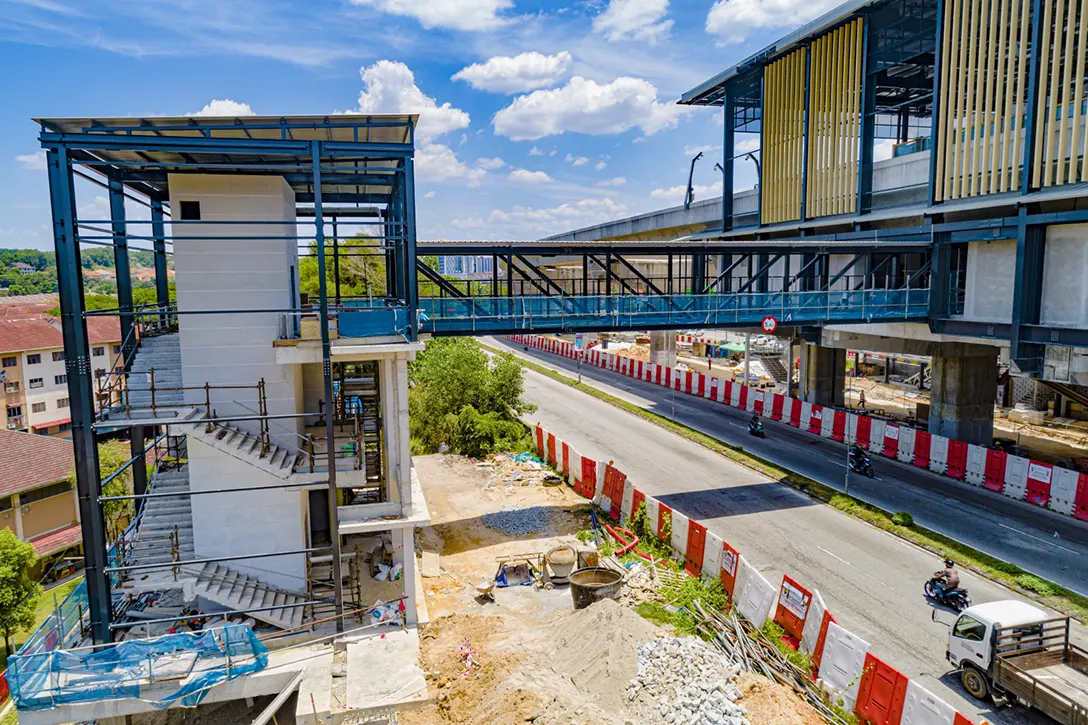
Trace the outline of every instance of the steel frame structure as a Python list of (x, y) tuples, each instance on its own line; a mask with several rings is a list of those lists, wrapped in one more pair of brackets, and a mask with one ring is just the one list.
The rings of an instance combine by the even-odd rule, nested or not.
[[(814, 218), (804, 199), (807, 182), (802, 181), (802, 209), (799, 221), (763, 224), (761, 212), (744, 216), (734, 214), (732, 194), (723, 194), (721, 227), (702, 235), (726, 240), (789, 243), (797, 238), (838, 241), (878, 236), (882, 240), (930, 239), (933, 243), (931, 311), (928, 319), (931, 331), (1010, 341), (1012, 360), (1024, 374), (1041, 374), (1046, 344), (1073, 346), (1088, 345), (1088, 331), (1040, 324), (1045, 230), (1048, 226), (1083, 222), (1087, 219), (1078, 202), (1088, 194), (1084, 184), (1045, 189), (1026, 170), (1038, 167), (1038, 143), (1023, 142), (1013, 165), (1023, 169), (1018, 188), (1010, 192), (948, 202), (935, 198), (939, 152), (931, 153), (928, 179), (923, 200), (895, 207), (873, 205), (873, 143), (879, 138), (908, 139), (911, 129), (931, 139), (936, 135), (934, 119), (950, 110), (940, 108), (942, 71), (963, 59), (941, 57), (946, 8), (952, 0), (854, 0), (791, 34), (683, 94), (680, 104), (724, 107), (723, 188), (733, 189), (735, 136), (737, 132), (762, 132), (763, 106), (762, 79), (766, 66), (800, 48), (808, 53), (813, 43), (858, 18), (865, 20), (865, 73), (861, 91), (864, 110), (856, 182), (858, 196), (857, 213)], [(994, 239), (1016, 240), (1015, 288), (1011, 323), (994, 325), (953, 319), (949, 312), (957, 292), (948, 283), (956, 271), (948, 265), (955, 256), (947, 247)], [(1031, 14), (1018, 20), (1028, 26), (1026, 93), (1023, 110), (1017, 106), (1016, 119), (1023, 119), (1023, 138), (1036, 140), (1048, 58), (1040, 58), (1048, 32), (1043, 0), (1031, 0)], [(805, 63), (804, 158), (808, 156), (810, 115), (809, 98), (810, 64)], [(1015, 80), (997, 78), (998, 84)]]
[[(340, 243), (337, 227), (339, 219), (374, 218), (378, 253), (387, 260), (387, 296), (412, 310), (416, 305), (415, 267), (414, 148), (414, 115), (225, 119), (39, 119), (41, 145), (46, 151), (71, 413), (77, 495), (83, 534), (91, 636), (97, 645), (112, 641), (110, 574), (119, 568), (109, 567), (97, 446), (100, 432), (97, 424), (80, 257), (81, 243), (113, 246), (117, 276), (118, 308), (95, 313), (119, 316), (127, 365), (136, 347), (131, 330), (138, 315), (163, 316), (194, 312), (171, 308), (166, 259), (176, 229), (188, 223), (170, 209), (169, 176), (176, 173), (279, 175), (293, 188), (299, 217), (312, 217), (312, 233), (278, 235), (274, 238), (313, 241), (318, 263), (320, 321), (325, 400), (333, 400), (329, 291), (326, 287), (326, 225), (331, 221), (333, 249)], [(128, 252), (132, 241), (147, 242), (154, 254), (157, 304), (150, 309), (134, 308)], [(76, 178), (106, 187), (109, 197), (109, 220), (82, 220), (78, 212)], [(336, 614), (343, 614), (337, 515), (336, 465), (328, 465), (329, 512)], [(149, 220), (126, 219), (126, 198), (150, 207)], [(144, 425), (132, 429), (133, 461), (144, 443)], [(334, 415), (325, 416), (327, 450), (334, 450)], [(206, 314), (269, 312), (238, 309), (202, 311)], [(136, 495), (144, 495), (146, 478), (135, 474)], [(413, 341), (419, 333), (411, 319), (404, 334)], [(210, 241), (239, 241), (228, 235), (202, 237)], [(293, 553), (263, 552), (234, 558)], [(299, 307), (275, 311), (298, 315)]]

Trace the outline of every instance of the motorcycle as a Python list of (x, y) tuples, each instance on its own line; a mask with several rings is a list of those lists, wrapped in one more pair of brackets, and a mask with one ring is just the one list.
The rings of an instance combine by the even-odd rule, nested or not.
[(924, 591), (927, 598), (936, 602), (950, 607), (959, 613), (971, 606), (971, 600), (967, 590), (963, 588), (945, 589), (943, 593), (939, 592), (937, 585), (937, 580), (932, 578), (925, 583)]
[(748, 427), (748, 432), (752, 435), (761, 438), (766, 438), (766, 434), (761, 422), (749, 422)]
[(849, 464), (850, 470), (857, 473), (871, 478), (875, 478), (875, 474), (870, 459), (866, 456), (852, 453), (849, 457)]

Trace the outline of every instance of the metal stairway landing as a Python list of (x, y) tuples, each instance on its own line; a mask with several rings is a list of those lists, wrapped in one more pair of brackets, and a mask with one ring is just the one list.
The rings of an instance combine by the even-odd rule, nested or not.
[(194, 409), (187, 412), (179, 428), (192, 437), (232, 457), (254, 466), (278, 478), (285, 480), (292, 476), (305, 456), (300, 452), (287, 450), (273, 443), (262, 441), (261, 437), (245, 431), (235, 425), (206, 422), (204, 410)]
[(308, 601), (304, 595), (269, 586), (257, 578), (240, 572), (221, 563), (206, 563), (196, 574), (194, 593), (232, 610), (244, 610), (274, 607), (264, 611), (250, 612), (245, 616), (285, 629), (299, 626), (304, 622), (306, 606), (299, 606)]

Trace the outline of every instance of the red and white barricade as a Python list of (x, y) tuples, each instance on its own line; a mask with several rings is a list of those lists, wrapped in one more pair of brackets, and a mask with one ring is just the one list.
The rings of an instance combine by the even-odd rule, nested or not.
[(1050, 491), (1049, 509), (1067, 515), (1074, 515), (1078, 489), (1084, 487), (1082, 481), (1087, 477), (1076, 471), (1060, 468), (1054, 468), (1052, 472), (1052, 481)]
[(865, 660), (870, 648), (869, 643), (833, 622), (829, 624), (821, 654), (821, 661), (818, 673), (825, 686), (835, 692), (840, 693), (848, 711), (853, 711), (864, 669)]
[(1026, 458), (1013, 455), (1007, 455), (1005, 461), (1005, 467), (1002, 493), (1007, 496), (1016, 500), (1024, 500), (1027, 492), (1027, 483), (1028, 469), (1030, 461)]
[(899, 437), (896, 454), (896, 458), (901, 461), (907, 463), (913, 463), (916, 438), (916, 429), (906, 426), (899, 426)]
[(708, 577), (714, 578), (719, 577), (721, 572), (722, 556), (724, 541), (720, 536), (708, 530), (706, 533), (702, 566), (702, 575)]
[(685, 571), (690, 575), (697, 578), (701, 576), (707, 537), (707, 528), (702, 524), (693, 520), (689, 520), (685, 554)]
[(872, 725), (900, 725), (908, 680), (905, 675), (871, 654), (867, 654), (858, 693), (855, 712)]
[(689, 527), (689, 518), (680, 512), (672, 511), (671, 537), (670, 544), (673, 550), (678, 554), (683, 555), (686, 551)]
[(799, 647), (812, 599), (812, 592), (787, 575), (784, 575), (778, 594), (778, 599), (773, 621), (780, 625), (788, 636), (792, 638), (795, 647)]
[(777, 589), (749, 564), (742, 555), (740, 562), (735, 585), (735, 594), (733, 600), (740, 613), (757, 627), (761, 627), (769, 618), (776, 599)]

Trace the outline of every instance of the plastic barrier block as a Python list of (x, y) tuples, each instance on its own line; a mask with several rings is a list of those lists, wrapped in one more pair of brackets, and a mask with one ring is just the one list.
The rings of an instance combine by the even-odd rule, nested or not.
[(554, 434), (549, 432), (547, 435), (547, 457), (546, 461), (549, 465), (554, 467), (556, 464), (556, 440)]
[(866, 654), (862, 678), (859, 688), (855, 711), (873, 725), (900, 725), (908, 678), (904, 675), (871, 654)]
[(822, 653), (819, 675), (827, 687), (840, 696), (844, 702), (846, 710), (853, 711), (857, 698), (866, 656), (870, 648), (870, 644), (833, 622), (829, 624)]
[[(801, 401), (791, 398), (786, 398), (784, 413), (784, 418), (791, 427), (800, 428)], [(788, 409), (788, 417), (785, 416)]]
[(900, 725), (954, 725), (956, 714), (955, 708), (934, 695), (913, 680), (908, 680), (906, 688)]
[(750, 389), (749, 385), (738, 385), (738, 398), (737, 407), (741, 409), (748, 409), (748, 400)]
[(758, 415), (764, 415), (765, 403), (768, 394), (767, 391), (761, 390), (754, 390), (750, 395), (750, 407), (753, 412)]
[(582, 459), (578, 452), (567, 446), (570, 453), (569, 466), (569, 470), (567, 474), (567, 482), (574, 488), (575, 492), (580, 493), (580, 489), (582, 476)]
[(712, 532), (707, 531), (704, 543), (704, 551), (701, 572), (703, 577), (717, 578), (720, 576), (723, 546), (724, 546), (724, 540)]
[(800, 640), (800, 650), (811, 655), (814, 651), (820, 635), (822, 622), (827, 609), (822, 597), (818, 591), (813, 590)]
[(725, 591), (728, 595), (730, 605), (732, 605), (734, 600), (735, 585), (739, 567), (740, 556), (738, 551), (726, 542), (723, 542), (720, 570), (720, 577)]
[(1074, 509), (1074, 516), (1079, 519), (1084, 520), (1088, 520), (1088, 475), (1082, 474), (1078, 480), (1078, 485)]
[(1006, 459), (1003, 494), (1017, 500), (1024, 500), (1027, 492), (1027, 481), (1028, 469), (1030, 461), (1026, 458), (1009, 454)]
[(777, 590), (741, 556), (735, 591), (735, 604), (742, 615), (758, 628), (765, 624), (769, 617), (776, 598)]
[(645, 502), (645, 497), (642, 491), (635, 489), (632, 496), (631, 514), (633, 518), (637, 513), (639, 509)]
[(882, 455), (885, 444), (885, 431), (886, 425), (885, 421), (878, 419), (870, 418), (869, 452)]
[(1005, 483), (1005, 468), (1008, 456), (1006, 453), (994, 450), (986, 450), (986, 452), (983, 486), (987, 489), (996, 492), (1003, 492)]
[(948, 443), (945, 475), (960, 480), (964, 480), (966, 474), (968, 454), (968, 444), (961, 441), (948, 439)]
[(847, 412), (835, 410), (833, 414), (832, 423), (831, 438), (836, 441), (841, 442), (845, 441), (847, 418)]
[(685, 563), (685, 571), (695, 577), (701, 576), (703, 563), (707, 531), (705, 526), (695, 521), (690, 521), (688, 528)]
[(825, 409), (821, 411), (821, 425), (819, 431), (819, 435), (824, 438), (831, 438), (834, 430), (834, 422), (836, 410), (831, 409)]
[(945, 473), (948, 469), (947, 465), (949, 449), (949, 439), (943, 436), (932, 434), (927, 434), (929, 441), (929, 462), (927, 467), (932, 471), (938, 473)]
[(803, 430), (809, 431), (811, 427), (811, 416), (813, 405), (808, 402), (801, 402), (801, 409), (799, 427)]
[(684, 373), (683, 387), (683, 391), (689, 393), (689, 394), (693, 392), (693, 388), (694, 380), (695, 376), (692, 371), (688, 370)]
[(710, 400), (714, 400), (717, 395), (718, 387), (721, 381), (716, 378), (708, 378), (708, 383), (706, 386), (704, 397)]
[(855, 438), (855, 442), (863, 448), (869, 448), (870, 444), (870, 439), (872, 424), (872, 420), (869, 416), (859, 415), (857, 419)]
[(787, 575), (784, 575), (778, 595), (778, 600), (773, 620), (783, 628), (787, 634), (799, 642), (802, 636), (812, 597), (812, 592)]
[(561, 470), (564, 477), (565, 478), (569, 477), (570, 473), (570, 450), (569, 446), (566, 442), (562, 442), (561, 451), (562, 451), (561, 458)]
[(629, 523), (633, 516), (633, 502), (634, 486), (632, 480), (626, 479), (623, 485), (622, 501), (620, 514), (621, 514), (620, 522), (626, 525)]
[(770, 416), (772, 420), (781, 421), (783, 417), (784, 396), (775, 392), (772, 396), (772, 403)]
[[(987, 449), (977, 445), (972, 444), (967, 446), (965, 472), (965, 480), (973, 485), (980, 486), (984, 483), (986, 476)], [(952, 449), (951, 440), (950, 442), (950, 456)]]
[(820, 435), (823, 424), (823, 406), (815, 405), (811, 405), (808, 431), (813, 434)]
[(581, 484), (582, 488), (579, 493), (587, 498), (593, 498), (597, 477), (597, 464), (595, 460), (583, 456), (582, 461), (582, 475)]
[(886, 457), (893, 458), (897, 457), (900, 433), (899, 426), (895, 424), (887, 424), (886, 422), (884, 432), (884, 444), (880, 453)]
[(625, 483), (627, 478), (625, 474), (611, 465), (606, 466), (606, 473), (604, 494), (610, 500), (609, 514), (612, 519), (619, 520), (621, 513), (622, 501)]
[(535, 427), (535, 436), (537, 455), (543, 460), (545, 456), (545, 441), (543, 429), (539, 425)]
[(1049, 508), (1056, 512), (1067, 515), (1073, 515), (1075, 506), (1079, 480), (1083, 475), (1076, 471), (1062, 468), (1054, 468), (1052, 472), (1052, 481), (1050, 492)]
[(674, 552), (681, 557), (685, 556), (687, 545), (690, 520), (688, 517), (674, 510), (672, 513), (672, 525), (670, 545)]
[(898, 460), (907, 463), (913, 462), (915, 453), (916, 433), (916, 429), (906, 426), (901, 426), (899, 430), (899, 440), (897, 450), (897, 456)]
[(667, 520), (671, 523), (673, 516), (671, 508), (664, 504), (658, 502), (658, 515), (655, 529), (658, 538), (665, 542), (664, 529), (665, 520)]
[(730, 392), (729, 403), (731, 407), (737, 408), (741, 407), (741, 396), (744, 386), (734, 380), (730, 386)]
[(826, 638), (830, 624), (838, 622), (826, 607), (819, 627), (819, 631), (815, 645), (811, 652), (813, 668), (813, 677), (815, 678), (821, 667), (823, 653), (825, 648)]

